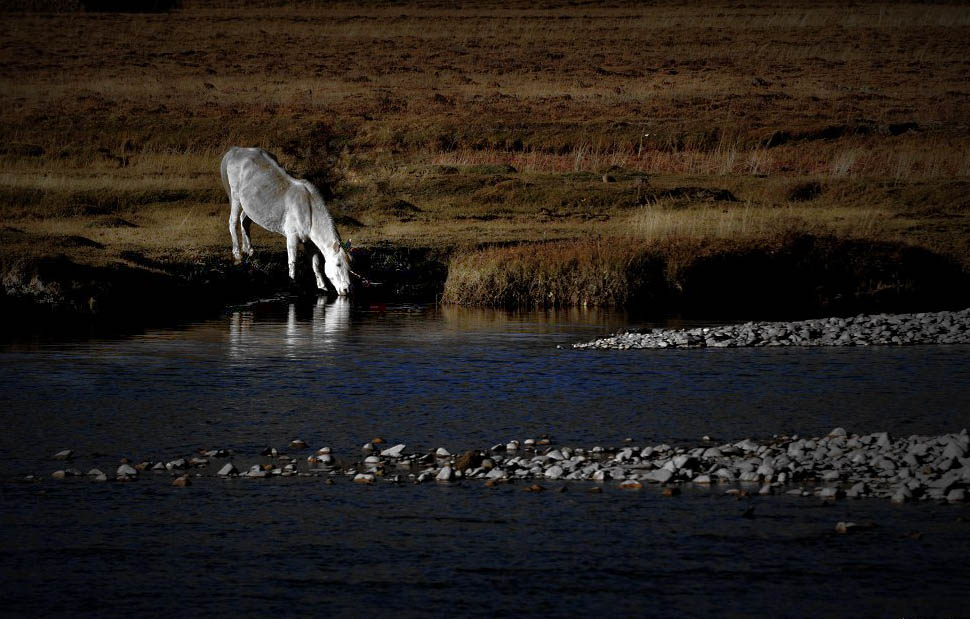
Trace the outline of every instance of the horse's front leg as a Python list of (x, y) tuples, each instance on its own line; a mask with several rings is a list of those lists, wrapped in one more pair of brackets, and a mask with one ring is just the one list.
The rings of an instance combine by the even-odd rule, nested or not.
[(326, 284), (321, 268), (321, 263), (322, 259), (319, 251), (316, 247), (312, 247), (312, 267), (316, 278), (318, 290), (326, 290)]
[(288, 269), (290, 278), (294, 283), (296, 280), (296, 269), (297, 249), (298, 239), (295, 234), (288, 234), (286, 238), (287, 239)]

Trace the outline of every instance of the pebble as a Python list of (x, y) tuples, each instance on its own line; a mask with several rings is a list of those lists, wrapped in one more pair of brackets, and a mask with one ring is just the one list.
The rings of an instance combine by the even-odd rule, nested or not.
[(402, 454), (407, 445), (404, 444), (398, 444), (393, 447), (381, 451), (381, 457), (399, 458)]
[(449, 482), (453, 480), (455, 476), (453, 469), (449, 466), (443, 466), (440, 470), (435, 477), (436, 481), (441, 482)]
[(191, 480), (188, 475), (183, 475), (174, 479), (172, 483), (172, 487), (186, 487), (192, 484)]
[(231, 462), (226, 464), (218, 471), (217, 475), (224, 477), (239, 475), (239, 470)]
[(307, 443), (300, 439), (295, 439), (290, 442), (289, 448), (294, 449), (303, 449), (307, 447)]
[(68, 460), (73, 459), (74, 454), (73, 450), (67, 449), (58, 452), (51, 457), (55, 460)]
[(122, 480), (129, 480), (137, 478), (138, 472), (135, 468), (130, 465), (126, 463), (122, 463), (117, 469), (116, 474), (117, 479)]
[(627, 332), (585, 343), (573, 344), (574, 349), (655, 349), (719, 347), (808, 346), (850, 346), (940, 344), (970, 344), (970, 308), (958, 311), (946, 311), (933, 313), (860, 315), (849, 318), (829, 318), (787, 322), (758, 322), (687, 329), (654, 329), (646, 333)]

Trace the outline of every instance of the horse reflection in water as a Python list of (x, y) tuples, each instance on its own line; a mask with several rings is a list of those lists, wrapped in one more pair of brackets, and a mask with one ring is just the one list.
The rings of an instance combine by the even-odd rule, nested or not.
[(316, 357), (322, 352), (332, 352), (338, 345), (342, 335), (350, 327), (351, 303), (347, 297), (339, 297), (329, 302), (322, 295), (312, 307), (290, 303), (286, 311), (285, 321), (281, 321), (279, 315), (263, 316), (257, 311), (249, 309), (236, 311), (230, 317), (229, 348), (231, 359), (242, 360), (271, 356), (294, 358)]

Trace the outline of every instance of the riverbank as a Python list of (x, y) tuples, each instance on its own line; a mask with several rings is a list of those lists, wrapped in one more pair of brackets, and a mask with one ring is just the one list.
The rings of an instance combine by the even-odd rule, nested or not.
[[(838, 3), (802, 8), (760, 2), (679, 7), (630, 3), (600, 8), (479, 3), (471, 10), (414, 3), (394, 9), (346, 4), (318, 7), (217, 6), (206, 0), (188, 0), (166, 15), (76, 12), (70, 3), (21, 3), (54, 11), (5, 13), (0, 41), (11, 54), (0, 87), (0, 266), (4, 314), (76, 318), (185, 315), (266, 294), (290, 293), (280, 270), (283, 239), (254, 228), (255, 263), (239, 269), (228, 260), (227, 201), (218, 179), (219, 158), (231, 145), (260, 146), (274, 153), (286, 169), (319, 185), (343, 238), (389, 261), (368, 274), (386, 297), (495, 307), (610, 306), (641, 313), (753, 318), (934, 310), (964, 307), (970, 263), (969, 96), (964, 91), (967, 15), (958, 7), (875, 2), (848, 14)], [(717, 58), (711, 58), (711, 26), (719, 31)], [(304, 67), (285, 79), (280, 67)]]
[[(793, 234), (777, 241), (747, 244), (688, 241), (647, 244), (590, 241), (531, 244), (471, 251), (385, 246), (355, 248), (353, 268), (367, 279), (357, 284), (353, 298), (358, 302), (417, 302), (526, 309), (584, 306), (622, 308), (633, 314), (652, 317), (789, 318), (848, 316), (874, 312), (890, 313), (960, 307), (970, 303), (970, 277), (956, 263), (916, 247)], [(14, 320), (6, 324), (14, 331), (60, 323), (71, 328), (145, 326), (209, 317), (233, 304), (274, 296), (302, 296), (318, 294), (306, 264), (302, 264), (296, 284), (287, 279), (285, 252), (263, 251), (239, 266), (226, 257), (206, 252), (191, 261), (162, 255), (154, 259), (130, 250), (113, 259), (84, 260), (106, 248), (79, 237), (63, 237), (52, 244), (64, 252), (22, 258), (9, 249), (0, 255), (1, 309)], [(634, 347), (660, 346), (661, 339), (642, 339)], [(908, 342), (925, 341), (919, 334), (896, 333)], [(728, 334), (716, 333), (717, 340), (729, 340)], [(26, 238), (8, 230), (3, 236)]]

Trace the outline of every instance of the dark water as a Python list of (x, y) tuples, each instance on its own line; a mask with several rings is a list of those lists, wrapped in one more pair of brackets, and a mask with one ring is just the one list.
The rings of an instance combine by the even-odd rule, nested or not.
[[(388, 612), (410, 616), (527, 614), (552, 617), (607, 613), (619, 616), (964, 616), (969, 583), (970, 511), (966, 506), (855, 501), (825, 507), (810, 498), (769, 497), (738, 501), (719, 490), (687, 490), (679, 497), (665, 498), (655, 489), (586, 493), (587, 484), (572, 484), (566, 492), (522, 492), (522, 484), (486, 489), (479, 484), (363, 487), (340, 478), (330, 487), (319, 478), (200, 480), (189, 489), (171, 489), (164, 474), (129, 484), (49, 480), (52, 453), (68, 447), (80, 454), (72, 466), (113, 471), (120, 458), (167, 460), (204, 448), (231, 447), (240, 466), (257, 462), (263, 446), (284, 446), (297, 437), (351, 459), (375, 435), (420, 450), (442, 446), (454, 451), (545, 434), (573, 446), (692, 441), (705, 434), (726, 440), (794, 432), (815, 436), (841, 425), (850, 431), (934, 434), (970, 427), (970, 347), (649, 351), (572, 351), (567, 345), (631, 326), (623, 315), (589, 312), (517, 314), (418, 307), (352, 308), (347, 304), (254, 305), (185, 329), (110, 340), (8, 345), (0, 349), (0, 507), (2, 511), (0, 612), (14, 616), (59, 614), (100, 616), (361, 615)], [(857, 535), (836, 535), (834, 524), (848, 519), (880, 525)], [(753, 500), (756, 518), (740, 517)]]

